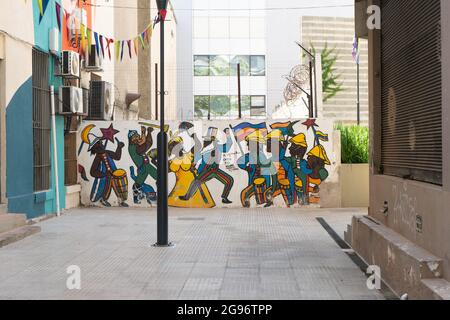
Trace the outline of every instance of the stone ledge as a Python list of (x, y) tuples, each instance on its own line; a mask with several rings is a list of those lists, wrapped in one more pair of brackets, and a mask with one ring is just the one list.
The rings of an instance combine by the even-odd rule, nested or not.
[(447, 281), (443, 279), (426, 279), (422, 280), (422, 282), (426, 288), (428, 288), (436, 300), (450, 300), (450, 282)]
[(422, 281), (425, 279), (435, 279), (442, 280), (442, 259), (437, 257), (385, 226), (376, 222), (372, 218), (364, 216), (353, 217), (352, 225), (350, 229), (352, 235), (346, 237), (347, 241), (350, 240), (352, 248), (370, 265), (375, 265), (380, 266), (383, 280), (400, 296), (407, 292), (411, 299), (434, 299), (435, 297)]
[(0, 248), (13, 243), (21, 240), (27, 237), (35, 234), (40, 232), (41, 231), (41, 227), (37, 226), (23, 226), (25, 227), (18, 228), (11, 231), (0, 234)]

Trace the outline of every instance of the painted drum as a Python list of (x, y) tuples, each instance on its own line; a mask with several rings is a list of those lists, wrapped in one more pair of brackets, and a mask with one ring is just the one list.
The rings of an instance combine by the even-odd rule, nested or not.
[(264, 194), (265, 194), (266, 188), (266, 181), (264, 178), (260, 177), (261, 178), (255, 178), (254, 182), (255, 188), (255, 196), (257, 204), (264, 204), (266, 201)]

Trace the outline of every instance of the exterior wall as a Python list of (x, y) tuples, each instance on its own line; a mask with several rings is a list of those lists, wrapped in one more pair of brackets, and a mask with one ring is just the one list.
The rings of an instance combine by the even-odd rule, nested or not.
[[(8, 199), (8, 211), (12, 213), (25, 213), (30, 218), (56, 211), (54, 171), (52, 171), (52, 182), (50, 190), (34, 194), (33, 187), (33, 139), (32, 106), (32, 49), (34, 45), (41, 50), (48, 51), (48, 33), (51, 27), (57, 27), (54, 11), (55, 2), (51, 0), (41, 22), (39, 24), (39, 10), (36, 2), (9, 1), (2, 4), (0, 20), (0, 29), (9, 33), (5, 37), (5, 57), (3, 69), (4, 85), (4, 98), (6, 109), (2, 106), (2, 122), (6, 131), (6, 158), (2, 151), (2, 165), (6, 159), (6, 187), (6, 195)], [(64, 162), (63, 119), (57, 116), (56, 123), (59, 170), (60, 202), (62, 209), (65, 205), (64, 192)], [(60, 83), (53, 75), (53, 65), (50, 61), (50, 84), (57, 87)], [(52, 170), (54, 170), (53, 158), (51, 154)], [(51, 146), (51, 153), (55, 152)], [(6, 121), (3, 119), (6, 112)], [(17, 26), (20, 20), (20, 27)]]
[[(335, 48), (338, 56), (338, 60), (336, 64), (336, 73), (341, 75), (339, 82), (343, 83), (343, 91), (324, 103), (321, 110), (319, 110), (319, 116), (332, 119), (339, 122), (350, 123), (356, 123), (357, 119), (357, 66), (354, 61), (351, 54), (355, 32), (354, 19), (343, 17), (321, 17), (305, 16), (302, 21), (303, 35), (303, 44), (306, 46), (314, 45), (317, 50), (322, 50), (327, 43), (329, 49)], [(360, 43), (361, 52), (360, 63), (361, 122), (368, 125), (368, 62), (367, 41), (361, 38)]]
[[(101, 199), (106, 200), (113, 206), (120, 205), (123, 200), (130, 206), (144, 206), (155, 205), (156, 170), (151, 158), (147, 158), (151, 164), (143, 165), (138, 170), (135, 163), (141, 163), (146, 159), (145, 154), (155, 155), (157, 129), (150, 136), (154, 139), (141, 151), (142, 156), (131, 158), (133, 145), (129, 141), (130, 130), (135, 130), (140, 133), (142, 125), (146, 134), (148, 126), (157, 127), (157, 123), (119, 122), (86, 122), (81, 126), (80, 137), (82, 151), (78, 160), (84, 171), (80, 176), (82, 188), (82, 204), (86, 206), (102, 206)], [(224, 207), (243, 207), (247, 198), (251, 206), (262, 206), (270, 202), (270, 191), (261, 194), (261, 202), (257, 203), (254, 191), (258, 190), (246, 171), (242, 156), (248, 153), (249, 149), (245, 141), (241, 142), (242, 152), (235, 137), (231, 134), (228, 147), (220, 162), (220, 171), (210, 179), (201, 180), (201, 191), (195, 192), (189, 200), (184, 201), (178, 198), (185, 195), (194, 178), (198, 179), (214, 169), (196, 171), (199, 167), (197, 161), (187, 157), (183, 162), (177, 152), (169, 156), (171, 171), (169, 175), (169, 205), (176, 207), (194, 207), (201, 208)], [(269, 159), (265, 167), (250, 163), (250, 169), (261, 168), (261, 174), (254, 177), (266, 176), (266, 180), (262, 179), (261, 190), (268, 190), (273, 185), (273, 190), (279, 190), (272, 204), (283, 207), (290, 205), (298, 207), (301, 197), (288, 186), (301, 185), (300, 180), (305, 182), (305, 187), (309, 183), (308, 195), (310, 204), (331, 207), (340, 206), (340, 201), (335, 195), (339, 193), (337, 173), (340, 165), (337, 161), (340, 157), (339, 136), (333, 133), (332, 122), (317, 120), (319, 127), (313, 127), (328, 135), (328, 142), (325, 137), (319, 140), (330, 161), (330, 165), (325, 165), (325, 170), (320, 171), (324, 180), (314, 179), (314, 174), (306, 172), (302, 176), (295, 160), (290, 167), (288, 161), (277, 161), (280, 148), (274, 149), (272, 154), (267, 152), (266, 142), (263, 142), (260, 157)], [(226, 143), (227, 139), (223, 130), (242, 125), (244, 131), (248, 133), (255, 131), (251, 126), (261, 124), (257, 121), (252, 124), (247, 123), (218, 121), (204, 122), (192, 122), (193, 127), (188, 134), (178, 122), (169, 122), (171, 141), (175, 141), (174, 137), (181, 137), (183, 142), (183, 153), (187, 155), (195, 144), (191, 135), (193, 131), (202, 141), (211, 128), (217, 128), (219, 145), (215, 152), (222, 150), (220, 145)], [(120, 169), (126, 178), (116, 179), (124, 188), (122, 196), (118, 196), (117, 189), (111, 189), (113, 181), (108, 178), (93, 178), (98, 175), (97, 168), (102, 169), (102, 165), (93, 164), (97, 154), (88, 151), (88, 147), (96, 144), (95, 137), (109, 137), (105, 132), (113, 132), (118, 131), (107, 143), (108, 154), (114, 158), (109, 164), (113, 171)], [(296, 136), (301, 133), (305, 134), (308, 146), (304, 151), (318, 150), (315, 146), (315, 135), (311, 126), (305, 126), (302, 122), (278, 122), (294, 128), (290, 136)], [(140, 199), (133, 199), (135, 188), (134, 182), (143, 177), (146, 185), (140, 184), (144, 193), (137, 193)], [(231, 189), (228, 198), (232, 204), (222, 204), (224, 185), (220, 180), (225, 181), (225, 186)], [(201, 146), (193, 154), (198, 155), (207, 154), (213, 146)], [(260, 125), (270, 132), (278, 130), (271, 128), (276, 122), (265, 122)], [(286, 156), (291, 158), (291, 141)], [(133, 177), (136, 172), (144, 173), (142, 177)], [(288, 185), (287, 189), (281, 192), (280, 185)], [(115, 154), (119, 149), (122, 142), (123, 146), (121, 154)], [(256, 150), (256, 143), (251, 143), (251, 150)], [(316, 167), (309, 164), (304, 168)], [(178, 169), (181, 162), (183, 170)], [(98, 154), (105, 154), (101, 149)], [(286, 179), (287, 171), (290, 179)], [(296, 191), (304, 190), (299, 187)], [(141, 136), (145, 139), (149, 136)]]
[[(381, 159), (380, 149), (381, 119), (381, 86), (380, 75), (382, 68), (380, 61), (381, 42), (379, 30), (369, 31), (369, 98), (371, 154), (370, 173), (370, 204), (369, 215), (388, 228), (390, 232), (400, 236), (403, 242), (407, 241), (423, 250), (441, 259), (442, 271), (441, 276), (448, 281), (450, 280), (450, 217), (447, 210), (450, 205), (450, 149), (447, 138), (450, 132), (449, 113), (450, 93), (449, 89), (450, 77), (450, 21), (449, 17), (450, 5), (446, 0), (441, 1), (442, 9), (442, 47), (443, 84), (443, 117), (443, 187), (378, 174), (378, 169)], [(384, 256), (373, 263), (386, 264), (386, 260), (392, 259), (388, 254), (391, 243), (387, 242), (382, 246), (375, 247), (369, 242), (364, 242), (367, 232), (359, 234), (354, 232), (353, 237), (358, 236), (355, 240), (360, 246), (359, 253), (368, 259), (375, 256)], [(397, 273), (408, 269), (409, 265), (398, 262), (390, 267), (394, 270), (382, 270), (382, 272)], [(398, 288), (402, 289), (414, 280), (412, 274), (403, 273), (404, 283), (399, 284)], [(379, 5), (379, 0), (370, 0), (368, 5), (374, 4)], [(385, 203), (387, 207), (387, 214), (383, 214)], [(422, 219), (422, 230), (417, 221)]]
[(340, 173), (341, 183), (342, 205), (345, 208), (352, 208), (356, 207), (367, 208), (369, 205), (369, 164), (342, 164)]

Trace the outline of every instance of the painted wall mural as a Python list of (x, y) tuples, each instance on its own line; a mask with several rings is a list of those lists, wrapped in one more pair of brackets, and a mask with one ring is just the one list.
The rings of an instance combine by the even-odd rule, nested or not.
[[(303, 121), (255, 122), (233, 122), (219, 121), (171, 122), (166, 129), (169, 135), (169, 206), (181, 208), (248, 207), (296, 206), (320, 205), (320, 188), (328, 181), (334, 158), (331, 123), (319, 124), (315, 119)], [(82, 187), (82, 203), (87, 206), (120, 207), (156, 205), (157, 154), (156, 137), (160, 127), (156, 123), (126, 122), (85, 122), (80, 130), (79, 170)]]

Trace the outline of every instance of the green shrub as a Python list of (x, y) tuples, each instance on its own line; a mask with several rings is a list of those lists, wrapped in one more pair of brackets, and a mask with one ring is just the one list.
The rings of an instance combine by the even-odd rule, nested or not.
[(342, 158), (342, 164), (363, 164), (369, 162), (369, 130), (367, 127), (357, 126), (353, 126), (337, 125), (335, 128), (341, 132)]

